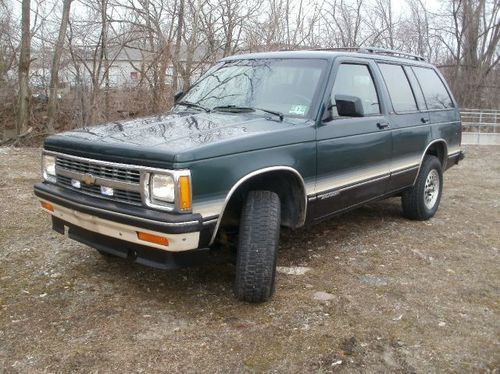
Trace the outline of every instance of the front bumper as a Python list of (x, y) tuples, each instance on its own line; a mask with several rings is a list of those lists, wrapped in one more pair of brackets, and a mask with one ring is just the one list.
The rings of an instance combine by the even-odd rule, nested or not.
[[(201, 215), (195, 214), (176, 214), (109, 201), (89, 196), (54, 185), (47, 183), (37, 183), (34, 188), (35, 195), (43, 202), (49, 202), (53, 207), (53, 211), (43, 209), (52, 215), (54, 229), (61, 232), (61, 225), (68, 228), (70, 235), (72, 231), (83, 231), (96, 234), (96, 240), (88, 239), (93, 236), (86, 235), (85, 240), (78, 240), (82, 235), (73, 238), (98, 249), (99, 244), (103, 237), (116, 239), (131, 246), (149, 247), (168, 252), (180, 252), (203, 248), (207, 248), (217, 220), (203, 221)], [(144, 241), (138, 238), (138, 231), (168, 238), (168, 246)], [(110, 245), (106, 246), (112, 249)]]

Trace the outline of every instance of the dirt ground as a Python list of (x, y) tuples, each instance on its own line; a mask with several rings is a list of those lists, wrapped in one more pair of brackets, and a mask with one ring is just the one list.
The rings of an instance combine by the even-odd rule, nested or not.
[[(372, 204), (311, 228), (282, 232), (279, 262), (285, 273), (278, 273), (276, 294), (270, 302), (258, 305), (243, 304), (233, 299), (231, 290), (234, 267), (228, 264), (172, 271), (160, 271), (101, 256), (96, 251), (51, 231), (48, 216), (40, 210), (32, 192), (32, 185), (39, 180), (39, 149), (0, 149), (0, 372), (313, 372), (500, 372), (500, 147), (466, 147), (467, 159), (446, 173), (444, 194), (437, 216), (428, 222), (411, 222), (400, 217), (400, 201), (396, 198)], [(285, 274), (297, 266), (311, 268), (304, 274)]]

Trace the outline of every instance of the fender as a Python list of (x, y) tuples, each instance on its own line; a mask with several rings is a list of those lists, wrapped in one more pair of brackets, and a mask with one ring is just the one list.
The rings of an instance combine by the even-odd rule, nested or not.
[(303, 178), (299, 172), (295, 169), (291, 167), (287, 166), (273, 166), (256, 170), (244, 176), (237, 181), (232, 187), (226, 196), (220, 213), (217, 220), (209, 245), (212, 245), (215, 239), (223, 217), (223, 215), (228, 204), (235, 191), (245, 182), (250, 179), (258, 175), (273, 171), (289, 171), (296, 175), (299, 179), (303, 189), (304, 193), (304, 212), (301, 221), (301, 226), (305, 223), (307, 208), (307, 197), (305, 183)]
[(443, 166), (443, 170), (445, 170), (448, 156), (448, 144), (446, 140), (442, 138), (440, 138), (432, 141), (428, 144), (423, 153), (420, 161), (416, 176), (414, 180), (412, 185), (415, 185), (425, 156), (430, 147), (434, 144), (440, 142), (444, 143), (445, 148), (444, 151), (445, 153), (443, 159), (444, 157), (442, 168)]

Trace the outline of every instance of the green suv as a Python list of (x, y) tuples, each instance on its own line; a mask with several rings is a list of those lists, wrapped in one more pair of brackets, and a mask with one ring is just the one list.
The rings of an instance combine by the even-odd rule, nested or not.
[(225, 243), (236, 250), (235, 296), (241, 300), (258, 303), (273, 295), (280, 227), (296, 228), (315, 223), (374, 200), (401, 195), (403, 216), (422, 221), (433, 217), (439, 205), (443, 184), (443, 172), (463, 158), (461, 150), (461, 123), (457, 105), (440, 72), (420, 57), (399, 52), (368, 48), (349, 52), (336, 50), (293, 51), (240, 55), (223, 59), (204, 74), (187, 92), (178, 94), (171, 112), (150, 117), (111, 123), (50, 136), (45, 140), (42, 159), (44, 181), (35, 185), (35, 193), (45, 210), (51, 214), (53, 229), (108, 255), (131, 258), (139, 263), (165, 269), (206, 261), (203, 255)]

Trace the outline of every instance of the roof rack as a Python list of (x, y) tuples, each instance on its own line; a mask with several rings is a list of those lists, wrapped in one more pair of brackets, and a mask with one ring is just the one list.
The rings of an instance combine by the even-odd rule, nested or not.
[(361, 53), (381, 54), (395, 57), (399, 57), (416, 60), (417, 61), (425, 61), (424, 57), (417, 55), (403, 52), (394, 50), (380, 48), (370, 47), (338, 47), (334, 48), (320, 48), (314, 49), (320, 51), (349, 51)]

